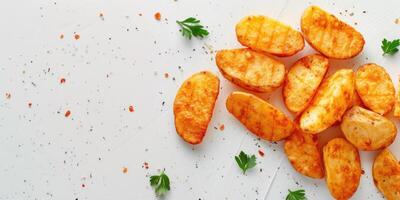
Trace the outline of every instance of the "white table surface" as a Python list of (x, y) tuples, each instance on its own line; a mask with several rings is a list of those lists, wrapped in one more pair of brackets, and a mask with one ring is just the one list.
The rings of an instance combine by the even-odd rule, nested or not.
[[(356, 58), (346, 61), (332, 61), (330, 73), (340, 67), (355, 68), (364, 63), (375, 62), (385, 67), (396, 84), (400, 72), (399, 55), (383, 57), (380, 47), (382, 38), (394, 39), (399, 37), (400, 25), (393, 23), (400, 15), (400, 1), (366, 1), (344, 0), (340, 1), (266, 0), (161, 0), (157, 1), (123, 0), (44, 0), (40, 1), (24, 0), (2, 1), (0, 12), (0, 200), (28, 199), (85, 200), (134, 200), (155, 199), (154, 191), (149, 184), (149, 176), (164, 168), (171, 179), (171, 190), (164, 199), (206, 200), (213, 199), (284, 199), (288, 189), (305, 189), (308, 199), (322, 200), (331, 198), (323, 180), (312, 180), (295, 172), (284, 155), (281, 142), (276, 144), (257, 139), (226, 111), (224, 104), (227, 95), (234, 90), (242, 90), (224, 79), (217, 69), (214, 61), (215, 51), (219, 49), (240, 47), (235, 37), (234, 26), (242, 17), (252, 14), (261, 14), (276, 18), (298, 29), (301, 14), (306, 7), (313, 4), (328, 10), (363, 33), (366, 41), (363, 52)], [(172, 105), (178, 87), (188, 76), (201, 70), (210, 70), (218, 74), (221, 80), (221, 90), (212, 120), (203, 143), (194, 147), (183, 142), (176, 133), (173, 124)], [(372, 160), (376, 152), (361, 152), (361, 158), (364, 171), (359, 188), (352, 199), (383, 199), (373, 184), (371, 173)], [(211, 33), (203, 40), (183, 38), (175, 21), (184, 19), (191, 16), (198, 17)], [(258, 166), (242, 175), (233, 158), (241, 150), (257, 155)], [(269, 95), (260, 95), (292, 117), (282, 102), (281, 89)], [(307, 45), (303, 51), (290, 58), (282, 59), (288, 67), (297, 59), (314, 51)], [(322, 133), (321, 144), (341, 133), (337, 126)], [(400, 159), (400, 141), (399, 136), (390, 148)], [(162, 20), (157, 22), (154, 17), (155, 12), (161, 12)], [(266, 153), (262, 158), (257, 153), (260, 148)], [(222, 124), (226, 127), (223, 131), (214, 128)], [(68, 110), (72, 112), (68, 118), (63, 115)], [(81, 35), (79, 40), (74, 39), (74, 33)], [(149, 170), (143, 167), (145, 161), (149, 164)], [(61, 77), (66, 79), (65, 84), (60, 84)], [(135, 112), (128, 112), (131, 104)], [(123, 174), (124, 166), (129, 170)]]

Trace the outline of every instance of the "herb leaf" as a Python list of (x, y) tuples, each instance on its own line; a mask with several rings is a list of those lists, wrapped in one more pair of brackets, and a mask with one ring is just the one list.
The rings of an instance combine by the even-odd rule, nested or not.
[(289, 192), (288, 196), (287, 194), (286, 200), (306, 200), (307, 198), (305, 196), (305, 190), (301, 189), (302, 190), (298, 190), (294, 191), (288, 190)]
[(164, 171), (159, 175), (154, 175), (150, 177), (150, 185), (154, 187), (155, 187), (155, 192), (157, 196), (161, 196), (168, 192), (170, 189), (170, 182), (168, 177), (165, 173)]
[(193, 17), (190, 17), (182, 21), (176, 21), (177, 23), (181, 28), (182, 35), (187, 38), (191, 40), (192, 36), (202, 38), (208, 35), (209, 33), (208, 31), (204, 29), (204, 27), (200, 24), (200, 20), (197, 19)]
[(382, 42), (381, 48), (383, 52), (383, 55), (389, 54), (387, 55), (393, 55), (400, 50), (398, 48), (400, 45), (400, 39), (396, 39), (391, 41), (388, 41), (385, 37)]
[(240, 156), (235, 156), (235, 159), (239, 167), (242, 169), (244, 175), (247, 170), (256, 166), (256, 159), (255, 155), (250, 156), (245, 153), (242, 150), (239, 155)]

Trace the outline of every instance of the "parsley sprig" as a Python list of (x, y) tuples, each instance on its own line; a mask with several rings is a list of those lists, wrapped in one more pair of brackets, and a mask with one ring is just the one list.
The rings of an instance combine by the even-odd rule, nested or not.
[(393, 55), (400, 50), (398, 48), (400, 45), (400, 39), (396, 39), (391, 41), (389, 41), (385, 38), (384, 40), (383, 38), (381, 49), (382, 47), (383, 53), (383, 55), (389, 54), (387, 55)]
[(182, 21), (176, 21), (177, 23), (181, 28), (182, 35), (187, 38), (191, 40), (192, 36), (202, 38), (208, 35), (210, 33), (208, 31), (204, 29), (204, 27), (200, 24), (200, 20), (197, 19), (193, 17), (190, 17)]
[(256, 159), (255, 155), (250, 156), (245, 153), (242, 150), (239, 155), (240, 156), (235, 156), (235, 159), (239, 167), (242, 169), (244, 175), (247, 170), (256, 166)]
[(305, 190), (301, 189), (302, 190), (298, 190), (294, 191), (288, 190), (289, 192), (288, 196), (287, 194), (286, 200), (306, 200), (307, 198), (305, 196)]
[(165, 173), (165, 171), (162, 171), (160, 175), (154, 175), (150, 177), (150, 182), (151, 186), (155, 187), (155, 192), (157, 196), (161, 196), (168, 192), (170, 189), (170, 182), (168, 177)]

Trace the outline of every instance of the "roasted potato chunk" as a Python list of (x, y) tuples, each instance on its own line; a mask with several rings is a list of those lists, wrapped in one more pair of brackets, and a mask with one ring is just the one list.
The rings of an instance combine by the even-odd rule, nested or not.
[(348, 109), (350, 109), (354, 106), (356, 106), (363, 107), (363, 103), (360, 97), (356, 91), (354, 91), (352, 100), (350, 104), (349, 105)]
[(386, 118), (378, 114), (360, 107), (356, 106), (346, 112), (341, 123), (340, 127), (346, 138), (346, 139), (360, 150), (371, 151), (381, 149), (390, 145), (394, 140), (396, 136), (397, 132), (396, 126), (393, 122)]
[(387, 200), (400, 200), (400, 164), (389, 150), (385, 149), (376, 157), (373, 166), (373, 174), (374, 182), (377, 187), (383, 194)]
[(308, 133), (315, 134), (319, 133), (333, 125), (336, 122), (341, 119), (342, 116), (345, 112), (352, 101), (354, 93), (354, 74), (352, 70), (348, 69), (343, 69), (336, 72), (324, 81), (318, 89), (313, 99), (310, 104), (302, 114), (300, 118), (300, 127), (303, 132)]
[(289, 26), (282, 23), (274, 19), (264, 16), (247, 16), (240, 21), (236, 26), (236, 33), (238, 41), (243, 45), (257, 51), (261, 51), (272, 54), (278, 56), (289, 56), (293, 55), (304, 48), (304, 40), (300, 32), (296, 31)]
[(318, 136), (316, 135), (304, 133), (298, 128), (289, 136), (289, 137), (285, 139), (284, 149), (289, 161), (290, 161), (295, 170), (304, 175), (313, 178), (324, 178), (324, 169), (321, 156), (317, 146), (318, 144)]
[(176, 132), (187, 142), (191, 144), (200, 144), (205, 134), (213, 113), (214, 107), (219, 91), (219, 78), (211, 72), (203, 71), (193, 75), (184, 82), (178, 91), (175, 98), (173, 110), (174, 110)]
[(397, 91), (395, 103), (394, 110), (394, 116), (398, 118), (400, 118), (400, 76), (399, 78), (398, 87), (398, 91)]
[(327, 71), (328, 67), (328, 59), (320, 55), (315, 54), (306, 56), (297, 61), (290, 69), (287, 74), (283, 88), (283, 96), (284, 102), (286, 106), (291, 112), (298, 113), (302, 111), (308, 106), (316, 92), (324, 77)]
[(370, 63), (362, 66), (356, 71), (355, 82), (357, 92), (365, 106), (373, 111), (382, 115), (390, 111), (395, 103), (395, 91), (394, 86), (390, 77), (387, 73), (384, 68), (376, 64)]
[(316, 6), (309, 6), (304, 12), (301, 19), (301, 30), (306, 40), (311, 46), (322, 54), (329, 58), (341, 59), (345, 59), (353, 57), (359, 54), (362, 50), (365, 42), (363, 36), (351, 26), (341, 21), (333, 15), (327, 12)]
[(332, 196), (337, 199), (349, 199), (356, 191), (358, 187), (360, 179), (361, 173), (361, 166), (359, 154), (358, 150), (349, 142), (342, 138), (335, 138), (328, 142), (323, 148), (323, 156), (326, 173), (326, 180), (328, 188)]
[(226, 101), (226, 107), (229, 112), (243, 124), (246, 128), (259, 137), (266, 140), (271, 141), (278, 141), (283, 139), (289, 136), (293, 132), (294, 128), (294, 124), (286, 115), (270, 104), (256, 96), (248, 93), (242, 92), (234, 92), (229, 95)]
[(259, 92), (270, 92), (276, 89), (283, 83), (285, 75), (285, 66), (280, 62), (263, 54), (253, 51), (249, 49), (235, 49), (231, 50), (222, 50), (217, 53), (216, 58), (216, 62), (219, 69), (225, 78), (229, 80), (239, 86), (252, 91)]

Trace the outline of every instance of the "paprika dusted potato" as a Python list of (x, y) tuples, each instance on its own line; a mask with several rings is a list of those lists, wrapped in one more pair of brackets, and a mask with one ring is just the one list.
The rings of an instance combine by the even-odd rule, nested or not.
[(376, 186), (383, 194), (387, 200), (400, 200), (400, 163), (389, 150), (385, 149), (376, 157), (373, 166), (373, 174), (374, 182)]
[(399, 76), (398, 85), (398, 90), (396, 96), (394, 109), (394, 113), (393, 115), (398, 118), (400, 118), (400, 91), (399, 93), (400, 89), (400, 78)]

